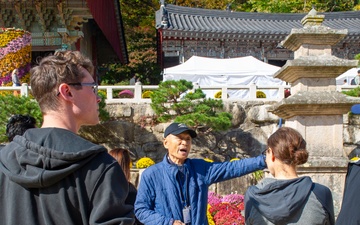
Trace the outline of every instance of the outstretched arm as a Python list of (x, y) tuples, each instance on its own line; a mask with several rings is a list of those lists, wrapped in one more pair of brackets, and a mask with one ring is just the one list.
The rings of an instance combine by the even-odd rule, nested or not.
[(207, 176), (209, 183), (210, 184), (223, 181), (234, 178), (238, 177), (266, 168), (265, 157), (262, 155), (256, 157), (237, 160), (231, 162), (217, 163), (212, 163), (208, 171), (207, 172)]

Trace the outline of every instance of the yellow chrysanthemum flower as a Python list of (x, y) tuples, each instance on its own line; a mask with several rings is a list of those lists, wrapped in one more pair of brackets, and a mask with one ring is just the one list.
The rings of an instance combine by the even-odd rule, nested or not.
[(150, 166), (155, 164), (155, 163), (151, 158), (147, 157), (142, 157), (144, 158), (139, 159), (136, 164), (136, 168), (138, 169), (142, 169), (147, 168)]

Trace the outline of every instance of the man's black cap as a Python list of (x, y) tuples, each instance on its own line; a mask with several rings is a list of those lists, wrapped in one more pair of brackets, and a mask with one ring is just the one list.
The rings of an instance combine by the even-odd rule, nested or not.
[(165, 138), (170, 134), (177, 135), (187, 131), (190, 135), (193, 138), (197, 137), (197, 133), (193, 130), (188, 127), (184, 124), (180, 123), (172, 123), (166, 128), (164, 134), (164, 138)]

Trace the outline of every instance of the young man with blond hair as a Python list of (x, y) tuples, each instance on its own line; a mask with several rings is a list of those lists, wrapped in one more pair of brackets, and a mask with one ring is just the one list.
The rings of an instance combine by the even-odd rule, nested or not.
[(124, 204), (128, 193), (128, 183), (119, 164), (107, 153), (107, 149), (102, 146), (94, 144), (76, 135), (82, 125), (96, 125), (99, 121), (99, 106), (100, 98), (97, 94), (97, 86), (93, 74), (94, 68), (90, 60), (77, 51), (62, 51), (42, 59), (38, 65), (31, 69), (31, 92), (39, 104), (43, 117), (43, 123), (41, 127), (28, 130), (23, 136), (18, 136), (0, 151), (0, 206), (1, 225), (27, 225), (72, 224), (76, 225), (85, 224), (134, 224), (133, 206)]

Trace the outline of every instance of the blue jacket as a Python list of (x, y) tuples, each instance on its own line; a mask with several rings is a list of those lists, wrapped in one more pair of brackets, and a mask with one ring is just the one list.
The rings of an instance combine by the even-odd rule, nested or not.
[[(179, 220), (183, 221), (182, 211), (183, 207), (181, 199), (181, 187), (176, 178), (179, 171), (177, 167), (170, 164), (165, 156), (162, 162), (148, 168), (142, 174), (138, 190), (137, 198), (135, 204), (135, 213), (138, 219), (143, 223), (147, 225), (159, 225), (163, 224), (169, 225), (175, 220)], [(238, 177), (259, 170), (264, 169), (266, 165), (263, 156), (221, 163), (210, 163), (200, 159), (187, 159), (184, 165), (189, 173), (188, 184), (191, 212), (191, 224), (196, 225), (204, 225), (208, 224), (206, 215), (208, 192), (208, 187), (214, 183)]]

